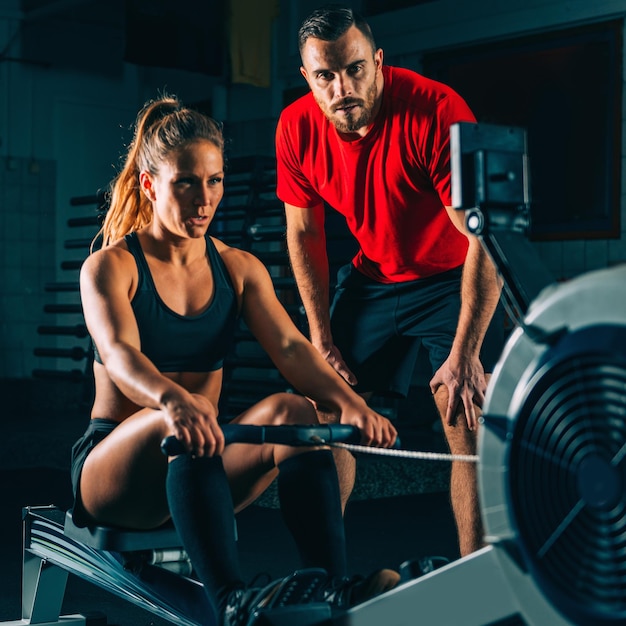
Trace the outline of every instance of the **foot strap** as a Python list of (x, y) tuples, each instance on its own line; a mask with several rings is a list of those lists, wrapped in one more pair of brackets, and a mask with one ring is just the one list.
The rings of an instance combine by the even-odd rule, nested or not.
[(324, 569), (310, 568), (296, 571), (278, 582), (265, 603), (254, 611), (250, 617), (247, 626), (308, 626), (330, 618), (331, 612), (328, 603), (318, 601), (319, 591), (328, 579), (328, 574)]

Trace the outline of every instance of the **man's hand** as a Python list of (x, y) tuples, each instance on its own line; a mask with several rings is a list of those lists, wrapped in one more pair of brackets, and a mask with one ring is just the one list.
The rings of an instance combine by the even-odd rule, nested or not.
[(356, 385), (358, 381), (356, 377), (346, 364), (338, 348), (334, 344), (330, 344), (330, 348), (326, 348), (315, 346), (320, 353), (324, 358), (342, 377), (346, 382), (352, 386)]
[(463, 406), (469, 430), (476, 430), (478, 423), (478, 418), (476, 414), (475, 406), (482, 407), (484, 400), (487, 385), (483, 367), (478, 358), (468, 359), (455, 359), (451, 355), (437, 371), (430, 382), (431, 391), (434, 395), (440, 385), (445, 385), (448, 391), (448, 403), (445, 418), (446, 423), (450, 426), (455, 426), (457, 411), (461, 402)]

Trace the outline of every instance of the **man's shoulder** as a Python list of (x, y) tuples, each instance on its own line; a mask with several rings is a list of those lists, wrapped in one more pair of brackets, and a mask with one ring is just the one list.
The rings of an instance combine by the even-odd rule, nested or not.
[(450, 86), (406, 68), (388, 66), (388, 83), (389, 87), (387, 101), (395, 108), (402, 107), (410, 115), (426, 116), (439, 115), (445, 110), (454, 117), (471, 119), (472, 115), (464, 99)]
[(456, 100), (461, 98), (452, 87), (407, 68), (392, 66), (387, 66), (387, 76), (393, 101), (405, 103), (412, 108), (417, 108), (421, 110), (436, 109), (442, 102), (450, 99)]
[(306, 150), (315, 137), (321, 137), (325, 131), (326, 118), (310, 92), (287, 105), (283, 110), (280, 115), (276, 129), (276, 144), (277, 150), (282, 146), (288, 145), (297, 152), (301, 149)]

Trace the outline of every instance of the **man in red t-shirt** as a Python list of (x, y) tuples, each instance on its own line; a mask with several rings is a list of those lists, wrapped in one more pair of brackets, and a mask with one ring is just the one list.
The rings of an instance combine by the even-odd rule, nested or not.
[[(347, 8), (327, 7), (316, 11), (303, 22), (299, 32), (301, 71), (311, 90), (281, 113), (276, 135), (278, 196), (285, 204), (288, 246), (293, 270), (308, 318), (311, 342), (345, 379), (367, 398), (374, 392), (407, 395), (419, 347), (426, 348), (434, 372), (430, 384), (452, 454), (475, 454), (479, 411), (488, 381), (480, 357), (481, 346), (500, 295), (495, 269), (477, 239), (466, 232), (463, 214), (451, 208), (449, 130), (453, 122), (476, 121), (466, 102), (450, 88), (411, 71), (383, 65), (383, 51), (376, 47), (369, 25), (358, 14)], [(475, 464), (454, 461), (452, 469), (451, 494), (462, 556), (480, 548), (483, 537), (478, 503)], [(333, 304), (329, 306), (329, 279), (324, 224), (325, 202), (343, 215), (360, 248), (351, 263), (340, 270)], [(354, 459), (337, 459), (346, 500), (354, 482)]]

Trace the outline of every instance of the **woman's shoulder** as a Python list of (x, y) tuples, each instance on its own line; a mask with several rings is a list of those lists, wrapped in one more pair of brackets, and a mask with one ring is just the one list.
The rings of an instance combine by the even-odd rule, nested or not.
[(230, 246), (215, 237), (211, 237), (216, 249), (229, 272), (232, 278), (241, 279), (245, 279), (253, 274), (263, 273), (267, 271), (263, 264), (253, 253), (236, 247)]
[(135, 265), (134, 259), (124, 239), (120, 239), (103, 248), (92, 251), (87, 257), (84, 262), (81, 269), (81, 273), (94, 273), (103, 271), (114, 272), (123, 272)]
[(219, 239), (215, 237), (210, 237), (217, 251), (224, 262), (237, 263), (250, 263), (258, 260), (251, 252), (232, 246), (230, 246)]

